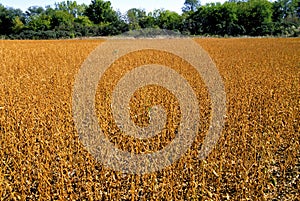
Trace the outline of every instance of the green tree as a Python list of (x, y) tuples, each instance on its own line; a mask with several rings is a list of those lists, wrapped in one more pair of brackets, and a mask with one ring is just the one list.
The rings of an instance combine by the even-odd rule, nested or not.
[(119, 19), (118, 18), (117, 12), (112, 9), (110, 1), (96, 0), (92, 0), (91, 4), (87, 7), (84, 13), (94, 24), (98, 24), (103, 23), (103, 24), (107, 23), (111, 23)]
[(300, 22), (300, 17), (299, 13), (300, 9), (300, 2), (298, 2), (294, 0), (278, 0), (274, 2), (273, 1), (272, 6), (273, 12), (272, 19), (274, 27), (274, 34), (277, 35), (297, 35), (297, 27), (299, 30)]
[(238, 2), (238, 21), (239, 25), (243, 27), (244, 31), (244, 32), (240, 34), (256, 35), (263, 35), (268, 34), (272, 32), (272, 17), (273, 13), (272, 6), (273, 8), (272, 3), (267, 0), (250, 0), (247, 2)]
[(139, 24), (141, 28), (158, 28), (157, 20), (154, 16), (152, 12), (149, 12), (146, 16), (140, 19)]
[(220, 10), (223, 21), (223, 26), (221, 32), (220, 30), (221, 35), (226, 35), (224, 34), (231, 35), (238, 35), (238, 34), (240, 31), (240, 27), (238, 24), (238, 18), (237, 13), (238, 11), (237, 4), (233, 2), (225, 2), (222, 6)]
[(195, 12), (200, 6), (201, 5), (199, 0), (185, 0), (184, 5), (184, 7), (182, 7), (182, 12)]
[(135, 8), (131, 8), (133, 9), (129, 9), (126, 13), (126, 17), (128, 25), (130, 30), (140, 29), (141, 28), (140, 24), (144, 22), (143, 19), (146, 18), (146, 12), (143, 10)]
[(181, 28), (182, 22), (182, 17), (177, 13), (172, 11), (160, 9), (161, 10), (156, 11), (157, 13), (156, 14), (157, 24), (158, 24), (160, 28), (164, 29), (173, 30), (178, 30)]
[(74, 16), (66, 11), (60, 10), (56, 10), (52, 13), (51, 18), (51, 27), (52, 29), (59, 28), (65, 30), (72, 30), (72, 26), (75, 19)]
[(26, 17), (29, 17), (35, 15), (39, 15), (45, 12), (45, 9), (42, 7), (34, 6), (32, 6), (28, 8), (26, 12), (25, 10)]
[(89, 27), (93, 25), (93, 24), (89, 19), (87, 16), (78, 16), (78, 17), (74, 19), (74, 22), (79, 24), (83, 26)]
[(25, 27), (24, 23), (22, 21), (19, 16), (16, 16), (13, 20), (13, 25), (12, 30), (14, 33), (18, 33), (22, 31)]
[(60, 3), (55, 3), (55, 6), (56, 10), (66, 11), (67, 12), (75, 17), (81, 16), (83, 15), (85, 10), (87, 6), (84, 4), (77, 4), (77, 2), (75, 1), (71, 1), (67, 0), (69, 1), (58, 2)]
[(20, 9), (8, 8), (4, 7), (1, 3), (0, 5), (0, 35), (8, 35), (15, 32), (15, 31), (19, 31), (19, 29), (21, 25), (20, 23), (25, 23), (25, 17), (23, 13)]
[(184, 22), (183, 27), (183, 31), (192, 34), (201, 34), (220, 35), (224, 36), (225, 35), (238, 35), (240, 31), (240, 27), (238, 24), (238, 18), (237, 13), (238, 8), (236, 2), (225, 2), (224, 4), (218, 3), (211, 3), (204, 6), (199, 7), (197, 11), (187, 16)]
[(50, 16), (45, 14), (46, 13), (41, 13), (43, 14), (35, 15), (31, 15), (27, 20), (27, 29), (37, 31), (42, 31), (49, 30), (51, 27), (51, 18)]

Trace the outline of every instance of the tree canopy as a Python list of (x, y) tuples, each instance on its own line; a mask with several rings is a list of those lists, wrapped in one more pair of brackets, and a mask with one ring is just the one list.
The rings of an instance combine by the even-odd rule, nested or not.
[(173, 11), (161, 9), (155, 10), (147, 13), (144, 9), (132, 8), (123, 14), (113, 9), (110, 1), (100, 0), (91, 0), (90, 4), (79, 4), (75, 1), (68, 0), (56, 3), (52, 6), (41, 7), (31, 6), (24, 13), (22, 10), (4, 6), (0, 4), (0, 37), (14, 39), (39, 39), (64, 38), (116, 35), (131, 30), (135, 30), (147, 28), (167, 29), (190, 35), (237, 36), (245, 35), (256, 36), (264, 36), (268, 35), (283, 36), (300, 36), (300, 2), (297, 0), (279, 0), (272, 2), (265, 0), (230, 0), (223, 3), (213, 3), (201, 5), (199, 0), (185, 0), (182, 10), (182, 15)]
[(185, 0), (184, 5), (184, 7), (182, 9), (183, 12), (195, 12), (200, 6), (201, 5), (199, 0)]

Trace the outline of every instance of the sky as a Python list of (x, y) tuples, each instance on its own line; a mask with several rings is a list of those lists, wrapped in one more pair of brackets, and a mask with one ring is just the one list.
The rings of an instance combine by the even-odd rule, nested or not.
[[(132, 8), (139, 8), (144, 9), (148, 12), (155, 10), (153, 9), (158, 9), (163, 8), (166, 10), (176, 11), (177, 13), (181, 13), (181, 8), (183, 7), (185, 0), (110, 0), (111, 3), (114, 10), (118, 10), (124, 13), (129, 9)], [(48, 5), (54, 6), (55, 2), (61, 2), (66, 0), (0, 0), (0, 4), (4, 5), (5, 6), (16, 8), (20, 8), (22, 11), (26, 11), (30, 6), (40, 6), (44, 7)], [(206, 3), (215, 2), (219, 2), (223, 3), (225, 1), (223, 0), (202, 0), (200, 4), (205, 5)], [(80, 4), (84, 3), (88, 5), (89, 4), (91, 3), (91, 0), (76, 0), (76, 2)]]

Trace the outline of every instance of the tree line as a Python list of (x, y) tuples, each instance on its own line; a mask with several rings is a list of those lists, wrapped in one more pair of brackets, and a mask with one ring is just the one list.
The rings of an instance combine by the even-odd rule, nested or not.
[(297, 0), (279, 0), (272, 2), (265, 0), (230, 0), (223, 3), (211, 3), (202, 6), (198, 0), (186, 0), (182, 8), (182, 15), (169, 10), (159, 9), (147, 13), (144, 9), (131, 8), (124, 14), (113, 9), (110, 1), (98, 0), (92, 0), (89, 5), (83, 4), (79, 4), (75, 1), (68, 1), (57, 3), (53, 6), (39, 7), (35, 6), (29, 7), (24, 13), (22, 10), (4, 6), (0, 4), (0, 37), (11, 39), (44, 39), (67, 38), (117, 35), (130, 30), (136, 30), (148, 28), (172, 30), (179, 33), (189, 35), (220, 36), (241, 36), (245, 35), (254, 36), (300, 36), (300, 2)]

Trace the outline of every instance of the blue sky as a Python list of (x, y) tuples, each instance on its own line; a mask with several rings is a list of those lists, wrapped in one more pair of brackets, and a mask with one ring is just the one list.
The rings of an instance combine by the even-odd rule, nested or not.
[[(142, 8), (146, 10), (147, 12), (152, 11), (155, 9), (163, 8), (167, 10), (175, 11), (179, 13), (181, 12), (181, 8), (182, 8), (185, 0), (110, 0), (114, 9), (119, 10), (123, 13), (125, 13), (128, 9), (133, 8)], [(0, 0), (0, 4), (11, 7), (23, 9), (21, 10), (26, 11), (28, 7), (33, 6), (40, 6), (44, 7), (47, 5), (54, 5), (55, 2), (60, 2), (65, 0)], [(224, 0), (202, 0), (200, 4), (204, 5), (209, 2), (224, 2)], [(76, 2), (82, 4), (80, 3), (90, 4), (91, 0), (76, 0)]]

